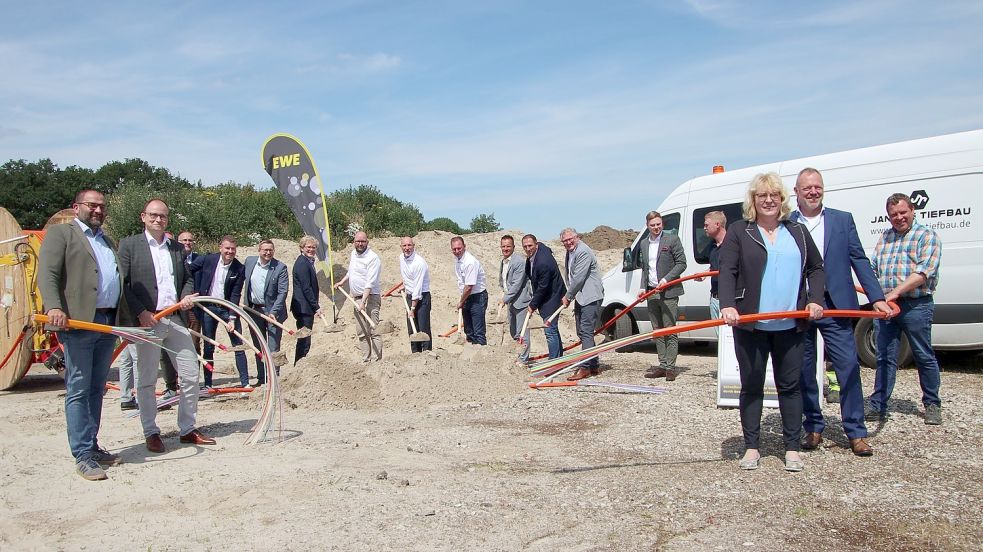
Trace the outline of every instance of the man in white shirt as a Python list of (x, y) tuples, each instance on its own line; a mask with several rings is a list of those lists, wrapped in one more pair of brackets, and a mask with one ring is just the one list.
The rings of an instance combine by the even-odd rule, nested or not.
[[(404, 296), (418, 331), (431, 335), (430, 315), (431, 309), (430, 276), (428, 264), (422, 256), (415, 252), (415, 241), (409, 237), (402, 237), (400, 244), (402, 254), (400, 258), (400, 269), (404, 290)], [(415, 353), (432, 350), (432, 340), (423, 342), (410, 342), (411, 352)], [(408, 321), (408, 331), (412, 333), (412, 328)]]
[(487, 345), (485, 319), (488, 301), (485, 272), (476, 258), (466, 251), (466, 246), (462, 237), (456, 235), (451, 241), (451, 251), (456, 258), (455, 271), (461, 296), (457, 308), (462, 311), (464, 330), (468, 342), (477, 345)]
[(380, 287), (381, 261), (377, 254), (369, 248), (368, 238), (365, 232), (360, 231), (355, 234), (353, 241), (354, 249), (351, 254), (348, 272), (343, 279), (336, 283), (335, 287), (339, 288), (347, 282), (351, 293), (356, 302), (355, 309), (355, 317), (358, 324), (357, 334), (363, 362), (382, 359), (382, 337), (374, 333), (362, 314), (357, 311), (360, 309), (369, 315), (375, 325), (378, 325), (380, 319), (381, 299)]

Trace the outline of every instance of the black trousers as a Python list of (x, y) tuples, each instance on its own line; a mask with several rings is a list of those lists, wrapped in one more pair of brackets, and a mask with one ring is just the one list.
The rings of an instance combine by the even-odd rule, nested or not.
[[(298, 361), (306, 356), (310, 350), (312, 337), (308, 337), (297, 340), (294, 364)], [(313, 328), (314, 320), (314, 314), (306, 314), (294, 313), (297, 329), (304, 327), (311, 329)]]
[[(430, 321), (431, 309), (431, 292), (424, 292), (421, 297), (414, 312), (414, 321), (418, 331), (426, 334), (432, 336)], [(432, 340), (424, 342), (410, 342), (411, 352), (415, 353), (432, 350)], [(408, 333), (412, 334), (412, 327), (407, 319), (407, 325)], [(404, 296), (408, 306), (412, 305), (410, 297)]]
[(740, 371), (741, 389), (739, 401), (741, 423), (746, 448), (759, 449), (760, 420), (762, 415), (767, 361), (771, 357), (781, 419), (785, 451), (799, 451), (802, 426), (802, 414), (803, 410), (800, 384), (804, 347), (804, 334), (793, 329), (781, 331), (751, 331), (735, 328), (733, 332), (735, 341), (735, 349)]

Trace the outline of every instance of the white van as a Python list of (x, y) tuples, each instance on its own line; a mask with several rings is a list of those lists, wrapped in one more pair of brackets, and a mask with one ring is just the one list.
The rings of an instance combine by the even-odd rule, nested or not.
[[(935, 229), (941, 238), (943, 250), (940, 277), (935, 296), (936, 309), (933, 330), (933, 347), (942, 350), (983, 350), (983, 287), (975, 278), (983, 278), (983, 218), (979, 217), (983, 190), (983, 130), (978, 130), (769, 164), (694, 178), (677, 187), (656, 209), (663, 216), (665, 231), (679, 236), (686, 250), (687, 274), (708, 270), (709, 261), (705, 253), (710, 241), (703, 232), (704, 215), (709, 211), (722, 210), (730, 223), (741, 218), (741, 207), (748, 183), (758, 173), (776, 171), (791, 193), (799, 170), (809, 166), (821, 171), (825, 186), (824, 205), (853, 213), (861, 241), (869, 257), (882, 231), (890, 226), (884, 209), (887, 196), (899, 192), (911, 195), (919, 222)], [(644, 229), (625, 252), (625, 266), (613, 269), (605, 275), (602, 320), (608, 320), (637, 298), (642, 271), (633, 269), (630, 259), (648, 233)], [(681, 324), (709, 319), (709, 278), (702, 282), (688, 281), (679, 303)], [(652, 330), (644, 301), (612, 327), (613, 338)], [(871, 321), (867, 318), (857, 323), (857, 343), (862, 363), (872, 367), (876, 360)], [(681, 341), (716, 341), (715, 333), (712, 329), (680, 333)], [(911, 357), (905, 341), (901, 355), (906, 362)], [(639, 213), (639, 223), (644, 224), (644, 213)]]

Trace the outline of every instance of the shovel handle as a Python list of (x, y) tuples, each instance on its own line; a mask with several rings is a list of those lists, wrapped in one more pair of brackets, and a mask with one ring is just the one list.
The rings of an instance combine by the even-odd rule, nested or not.
[(526, 308), (526, 315), (519, 334), (519, 342), (522, 343), (525, 339), (526, 330), (527, 330), (530, 318), (531, 318), (531, 313)]
[(411, 311), (409, 306), (406, 301), (406, 294), (404, 288), (400, 293), (401, 297), (401, 301), (405, 308), (409, 320), (411, 325), (412, 333), (415, 334), (417, 333), (417, 329), (414, 317)]
[[(246, 345), (255, 352), (256, 356), (262, 357), (262, 353), (248, 340), (239, 332), (233, 329), (230, 332), (235, 335)], [(222, 320), (219, 316), (203, 305), (201, 309), (205, 312), (219, 323), (225, 326), (226, 322)]]
[[(70, 329), (75, 329), (93, 331), (101, 333), (112, 334), (114, 330), (111, 326), (71, 319), (67, 319), (66, 327)], [(32, 315), (35, 322), (45, 324), (49, 322), (48, 316), (43, 314), (36, 314)]]
[(371, 329), (375, 329), (376, 326), (372, 319), (351, 295), (341, 287), (337, 289), (349, 300), (353, 303), (358, 312), (360, 312), (368, 323)]
[(201, 333), (189, 328), (187, 328), (190, 334), (204, 340), (209, 343), (218, 348), (223, 352), (227, 352), (230, 350), (227, 346), (216, 341)]
[(559, 316), (559, 314), (567, 307), (564, 305), (562, 305), (544, 322), (548, 325)]
[(242, 308), (248, 312), (260, 317), (270, 323), (280, 328), (288, 333), (288, 335), (292, 335), (296, 332), (288, 328), (273, 317), (245, 305), (242, 305)]

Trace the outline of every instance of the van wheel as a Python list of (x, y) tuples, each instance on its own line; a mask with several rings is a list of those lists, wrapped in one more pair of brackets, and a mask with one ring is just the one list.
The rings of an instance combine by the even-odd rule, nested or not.
[[(629, 313), (615, 321), (613, 329), (613, 335), (614, 339), (620, 339), (636, 334), (634, 324), (631, 318), (631, 314)], [(620, 308), (615, 310), (615, 316), (616, 316), (625, 310)], [(627, 349), (623, 347), (616, 350), (618, 352), (623, 352)]]
[[(873, 320), (869, 318), (860, 318), (855, 328), (855, 341), (859, 357), (861, 364), (874, 369), (876, 365), (877, 352)], [(903, 367), (911, 363), (912, 359), (911, 349), (906, 336), (902, 334), (898, 354), (898, 366)]]

